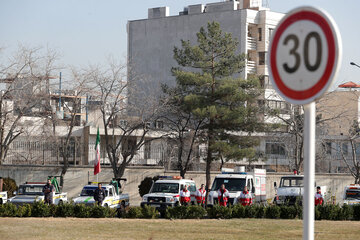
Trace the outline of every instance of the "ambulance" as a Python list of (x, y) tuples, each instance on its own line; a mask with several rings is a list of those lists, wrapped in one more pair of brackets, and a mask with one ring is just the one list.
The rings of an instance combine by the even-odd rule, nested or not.
[(346, 185), (344, 192), (344, 204), (352, 205), (356, 204), (360, 204), (360, 185), (358, 184), (351, 184), (347, 186)]
[(7, 192), (6, 191), (4, 192), (0, 192), (0, 205), (3, 204), (5, 204), (7, 201)]
[(252, 203), (258, 202), (258, 203), (266, 201), (266, 169), (254, 169), (254, 172), (245, 172), (245, 166), (239, 166), (234, 169), (223, 168), (221, 174), (217, 175), (214, 180), (210, 191), (208, 197), (208, 206), (212, 206), (218, 204), (218, 194), (217, 192), (220, 188), (223, 183), (229, 192), (230, 197), (229, 198), (228, 205), (233, 205), (237, 204), (237, 200), (244, 188), (246, 186), (253, 199)]
[(195, 196), (196, 192), (196, 185), (194, 181), (187, 179), (183, 179), (179, 176), (161, 176), (158, 180), (154, 182), (148, 194), (145, 194), (142, 199), (141, 205), (142, 207), (146, 205), (155, 207), (160, 213), (165, 212), (167, 207), (172, 207), (176, 206), (180, 204), (180, 192), (186, 184), (191, 195), (191, 204), (195, 204), (196, 202)]

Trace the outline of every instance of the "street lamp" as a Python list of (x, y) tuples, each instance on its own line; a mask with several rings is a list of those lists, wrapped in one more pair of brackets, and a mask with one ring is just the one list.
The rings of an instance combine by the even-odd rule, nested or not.
[(350, 65), (353, 65), (359, 68), (360, 68), (360, 66), (357, 64), (353, 62), (350, 62)]

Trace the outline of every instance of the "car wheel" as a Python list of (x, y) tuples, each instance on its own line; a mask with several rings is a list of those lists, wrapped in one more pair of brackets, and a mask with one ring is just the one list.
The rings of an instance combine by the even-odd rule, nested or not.
[(105, 202), (104, 207), (108, 207), (108, 204), (106, 203)]
[(0, 199), (0, 205), (4, 204), (3, 203), (3, 199)]
[(61, 200), (59, 200), (58, 205), (63, 205), (63, 201)]

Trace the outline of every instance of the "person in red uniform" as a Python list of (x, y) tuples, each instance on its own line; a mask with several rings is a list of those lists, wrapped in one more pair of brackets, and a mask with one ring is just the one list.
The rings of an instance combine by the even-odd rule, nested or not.
[(321, 192), (321, 189), (319, 185), (317, 188), (317, 191), (315, 195), (315, 206), (320, 205), (322, 205), (324, 201), (323, 196)]
[(205, 205), (205, 201), (206, 191), (204, 185), (205, 184), (201, 184), (201, 186), (196, 192), (196, 196), (197, 204), (200, 205), (204, 206)]
[(180, 192), (180, 202), (181, 204), (186, 206), (187, 205), (190, 203), (190, 191), (187, 189), (188, 187), (186, 184), (183, 189)]
[(247, 186), (245, 186), (243, 191), (241, 192), (240, 197), (239, 195), (237, 202), (238, 200), (238, 203), (244, 206), (248, 206), (252, 204), (252, 196), (249, 192), (247, 188)]
[(227, 189), (226, 189), (224, 184), (223, 183), (218, 191), (218, 201), (220, 206), (227, 206), (227, 205), (229, 198), (229, 193)]

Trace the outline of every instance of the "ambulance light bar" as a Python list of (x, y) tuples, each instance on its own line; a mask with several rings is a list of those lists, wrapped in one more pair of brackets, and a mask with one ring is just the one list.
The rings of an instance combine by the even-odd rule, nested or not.
[(159, 179), (172, 179), (179, 180), (183, 178), (180, 176), (159, 176)]

